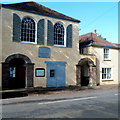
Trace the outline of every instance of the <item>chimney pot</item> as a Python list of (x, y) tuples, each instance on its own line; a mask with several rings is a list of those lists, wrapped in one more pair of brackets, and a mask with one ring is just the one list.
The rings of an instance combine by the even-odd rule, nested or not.
[(97, 30), (95, 28), (94, 32), (96, 35)]

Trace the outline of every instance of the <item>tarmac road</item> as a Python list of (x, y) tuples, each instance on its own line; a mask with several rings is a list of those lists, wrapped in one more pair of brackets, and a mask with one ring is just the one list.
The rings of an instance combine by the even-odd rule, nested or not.
[(26, 97), (18, 98), (4, 99), (2, 103), (2, 118), (118, 118), (118, 89), (116, 88), (112, 88), (114, 89), (108, 89), (88, 90), (78, 91), (70, 92), (72, 91), (56, 93), (47, 95), (40, 95), (36, 96), (36, 95)]

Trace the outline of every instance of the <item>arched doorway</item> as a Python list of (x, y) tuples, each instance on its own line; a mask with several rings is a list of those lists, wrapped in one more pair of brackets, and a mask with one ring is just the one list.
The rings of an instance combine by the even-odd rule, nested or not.
[(90, 75), (89, 70), (89, 64), (85, 62), (85, 63), (81, 65), (81, 86), (88, 86), (89, 82)]
[(12, 89), (25, 88), (26, 82), (25, 84), (26, 70), (25, 61), (21, 59), (15, 58), (16, 59), (12, 59), (9, 63), (10, 78), (9, 81), (9, 89)]
[(94, 84), (96, 81), (96, 66), (95, 66), (93, 61), (91, 59), (87, 58), (84, 58), (80, 60), (76, 66), (76, 73), (77, 85), (84, 86), (88, 86), (90, 84)]
[(2, 89), (17, 89), (22, 88), (33, 87), (33, 83), (34, 69), (34, 64), (30, 62), (32, 61), (26, 56), (21, 54), (13, 54), (15, 55), (8, 56), (5, 61), (6, 62), (2, 63)]

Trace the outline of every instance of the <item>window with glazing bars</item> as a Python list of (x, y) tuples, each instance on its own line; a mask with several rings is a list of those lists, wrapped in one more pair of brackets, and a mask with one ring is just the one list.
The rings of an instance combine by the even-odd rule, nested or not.
[(62, 24), (58, 23), (57, 22), (54, 26), (54, 44), (57, 45), (64, 45), (64, 26)]
[(21, 33), (21, 41), (30, 42), (35, 42), (35, 24), (34, 20), (28, 17), (26, 17), (22, 19)]
[(109, 59), (109, 49), (108, 48), (104, 48), (104, 59)]
[(102, 68), (102, 79), (108, 80), (111, 79), (111, 68)]

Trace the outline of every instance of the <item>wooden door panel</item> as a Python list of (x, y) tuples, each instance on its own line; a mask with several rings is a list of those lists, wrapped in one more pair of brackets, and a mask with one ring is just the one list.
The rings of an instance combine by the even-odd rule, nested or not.
[(19, 83), (17, 83), (19, 88), (24, 88), (25, 86), (25, 77), (26, 73), (25, 75), (26, 71), (26, 68), (24, 67), (18, 67), (16, 73), (16, 78), (18, 82)]

